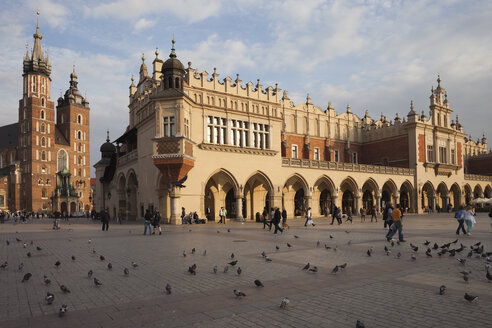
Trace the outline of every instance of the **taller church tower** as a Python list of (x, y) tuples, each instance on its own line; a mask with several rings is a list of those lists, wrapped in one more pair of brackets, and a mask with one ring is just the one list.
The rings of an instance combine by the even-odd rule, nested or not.
[(37, 21), (36, 32), (33, 36), (34, 42), (31, 55), (27, 49), (23, 62), (23, 97), (19, 102), (19, 156), (21, 172), (21, 182), (20, 203), (21, 209), (35, 211), (48, 209), (50, 205), (49, 198), (54, 189), (54, 181), (56, 169), (55, 161), (56, 155), (53, 150), (55, 145), (55, 121), (54, 104), (51, 100), (51, 65), (48, 55), (43, 52), (41, 45), (42, 36), (39, 30), (39, 12), (37, 12)]

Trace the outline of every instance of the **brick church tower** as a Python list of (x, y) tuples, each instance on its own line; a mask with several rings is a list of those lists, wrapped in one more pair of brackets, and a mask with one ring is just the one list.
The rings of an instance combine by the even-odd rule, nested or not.
[(23, 98), (19, 103), (19, 147), (18, 156), (21, 164), (21, 182), (20, 203), (21, 209), (44, 210), (49, 209), (50, 203), (49, 198), (55, 188), (54, 177), (56, 170), (56, 155), (53, 150), (55, 145), (55, 119), (54, 104), (51, 100), (51, 64), (47, 55), (42, 51), (41, 44), (42, 36), (39, 31), (39, 14), (31, 57), (27, 50), (23, 63)]

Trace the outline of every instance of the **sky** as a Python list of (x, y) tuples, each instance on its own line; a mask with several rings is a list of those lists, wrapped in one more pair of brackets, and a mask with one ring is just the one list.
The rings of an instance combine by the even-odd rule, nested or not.
[(349, 103), (353, 112), (361, 117), (367, 109), (372, 117), (378, 119), (383, 112), (389, 120), (407, 114), (412, 99), (418, 112), (428, 112), (430, 91), (440, 73), (454, 117), (458, 115), (466, 133), (475, 140), (484, 133), (491, 138), (488, 128), (492, 118), (492, 1), (422, 0), (403, 1), (347, 0), (292, 0), (246, 1), (224, 0), (115, 0), (111, 1), (1, 0), (0, 8), (0, 125), (13, 123), (17, 121), (18, 101), (22, 96), (22, 63), (27, 44), (31, 49), (36, 25), (36, 9), (40, 11), (40, 29), (43, 47), (48, 50), (52, 64), (52, 100), (69, 87), (69, 76), (74, 64), (79, 78), (79, 89), (89, 100), (91, 111), (91, 166), (100, 159), (99, 147), (105, 141), (107, 128), (113, 141), (123, 133), (128, 124), (129, 87), (131, 75), (138, 76), (143, 53), (150, 73), (155, 50), (159, 49), (161, 60), (168, 57), (173, 37), (176, 41), (176, 53), (185, 66), (191, 60), (193, 68), (211, 73), (216, 66), (220, 79), (238, 74), (244, 83), (259, 79), (264, 87), (277, 83), (296, 104), (304, 103), (308, 92), (313, 103), (324, 110), (330, 100), (338, 113), (344, 112)]

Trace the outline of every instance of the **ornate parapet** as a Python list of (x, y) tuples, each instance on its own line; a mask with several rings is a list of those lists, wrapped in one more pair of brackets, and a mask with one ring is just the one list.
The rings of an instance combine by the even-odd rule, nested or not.
[(198, 146), (201, 150), (219, 151), (224, 152), (229, 152), (249, 154), (255, 155), (274, 156), (278, 153), (278, 151), (266, 149), (253, 148), (247, 147), (241, 147), (225, 145), (211, 144), (203, 143)]
[(464, 176), (464, 180), (484, 181), (492, 181), (492, 176), (481, 175), (471, 174), (465, 174)]

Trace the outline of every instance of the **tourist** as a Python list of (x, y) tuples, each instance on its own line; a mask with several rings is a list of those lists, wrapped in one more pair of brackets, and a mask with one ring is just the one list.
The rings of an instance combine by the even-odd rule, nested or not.
[(405, 242), (402, 231), (402, 214), (400, 210), (400, 204), (396, 205), (396, 209), (392, 210), (391, 217), (392, 215), (392, 223), (390, 229), (387, 234), (386, 237), (387, 241), (390, 241), (397, 230), (398, 230), (398, 237), (400, 242)]
[(393, 222), (392, 218), (392, 214), (393, 208), (391, 202), (387, 202), (384, 209), (383, 214), (384, 228), (388, 227), (390, 229)]
[(224, 207), (221, 207), (220, 211), (219, 209), (219, 213), (220, 219), (218, 223), (221, 223), (226, 224), (226, 219), (227, 211)]
[(346, 212), (347, 218), (345, 222), (350, 221), (352, 223), (353, 223), (352, 214), (351, 207), (348, 207)]
[(339, 226), (340, 225), (342, 224), (342, 211), (340, 207), (338, 207), (337, 210), (336, 214), (336, 218)]
[(377, 223), (377, 211), (375, 206), (373, 206), (371, 210), (371, 224), (373, 221), (374, 218)]
[[(146, 235), (147, 233), (147, 228), (149, 232), (149, 236), (151, 235), (152, 231), (151, 222), (152, 216), (149, 209), (147, 209), (145, 215), (144, 214), (145, 224), (144, 233), (142, 234)], [(184, 211), (184, 208), (183, 209)]]
[(264, 211), (262, 212), (263, 224), (263, 229), (265, 229), (265, 226), (269, 226), (269, 230), (271, 230), (271, 223), (268, 222), (267, 218), (268, 216), (267, 207), (264, 207)]
[(278, 206), (277, 208), (275, 208), (273, 217), (272, 222), (274, 224), (275, 228), (274, 234), (277, 234), (277, 232), (279, 229), (281, 233), (283, 233), (283, 229), (279, 226), (281, 219), (281, 213), (279, 209), (278, 210)]
[(366, 209), (365, 208), (361, 208), (360, 211), (361, 219), (361, 223), (364, 221), (365, 222)]
[(186, 212), (184, 207), (182, 207), (181, 217), (182, 221), (182, 224), (184, 224), (184, 219), (186, 215)]
[(334, 221), (337, 217), (338, 212), (338, 208), (335, 204), (333, 207), (332, 216), (332, 220), (330, 224), (331, 225), (333, 225)]
[(472, 234), (471, 233), (473, 226), (476, 222), (475, 215), (472, 210), (472, 208), (471, 206), (467, 206), (465, 210), (464, 217), (464, 219), (467, 225), (467, 234), (468, 236)]
[(155, 211), (154, 216), (153, 214), (153, 219), (152, 223), (153, 227), (153, 231), (152, 234), (155, 234), (156, 230), (158, 230), (160, 236), (162, 233), (162, 232), (160, 224), (161, 217), (159, 211)]
[(307, 227), (308, 224), (313, 226), (314, 227), (315, 225), (312, 219), (312, 215), (311, 208), (310, 206), (307, 210), (306, 215), (305, 227)]
[[(282, 219), (282, 228), (283, 228), (287, 227), (290, 231), (290, 226), (288, 225), (286, 221), (287, 221), (287, 213), (285, 209), (286, 208), (284, 208), (281, 213)], [(492, 218), (491, 219), (492, 221)]]
[(102, 226), (102, 231), (108, 231), (109, 225), (110, 215), (109, 217), (109, 213), (107, 207), (102, 214), (101, 216)]
[(457, 219), (458, 223), (458, 227), (456, 231), (456, 235), (459, 235), (460, 230), (460, 228), (464, 235), (467, 233), (464, 227), (464, 216), (465, 212), (463, 208), (463, 206), (460, 206), (459, 210), (456, 212), (455, 217)]

